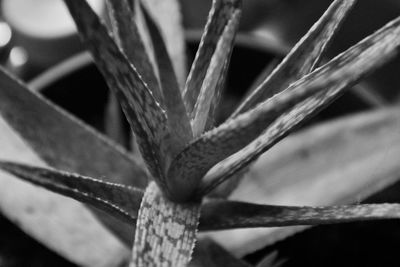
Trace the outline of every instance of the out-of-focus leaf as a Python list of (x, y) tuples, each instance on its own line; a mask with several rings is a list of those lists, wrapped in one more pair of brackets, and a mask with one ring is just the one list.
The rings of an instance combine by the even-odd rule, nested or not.
[(108, 101), (107, 101), (105, 114), (104, 123), (105, 134), (112, 140), (119, 144), (120, 144), (124, 147), (128, 147), (129, 142), (128, 135), (124, 126), (124, 116), (119, 104), (118, 100), (117, 100), (115, 95), (111, 92), (109, 92), (108, 97)]
[(228, 252), (220, 246), (207, 237), (203, 239), (198, 241), (193, 254), (193, 258), (188, 267), (250, 267), (250, 265), (241, 260), (234, 257)]
[(218, 43), (226, 27), (236, 13), (240, 12), (241, 4), (241, 0), (214, 0), (205, 30), (200, 42), (199, 48), (197, 52), (184, 89), (184, 100), (187, 111), (192, 116), (204, 79), (206, 76), (212, 58), (215, 52)]
[(90, 176), (100, 177), (105, 175), (114, 182), (144, 188), (148, 183), (147, 175), (133, 159), (119, 147), (114, 145), (89, 127), (44, 99), (36, 93), (27, 89), (25, 85), (0, 70), (0, 114), (7, 122), (34, 150), (46, 163), (53, 167)]
[(77, 200), (91, 205), (99, 209), (103, 210), (120, 219), (130, 223), (136, 220), (137, 215), (143, 195), (143, 191), (132, 187), (128, 187), (123, 185), (110, 183), (84, 176), (76, 174), (21, 164), (10, 162), (0, 161), (0, 169), (31, 183), (41, 186), (51, 191), (73, 198)]
[(152, 181), (146, 190), (141, 204), (137, 221), (132, 255), (131, 266), (169, 266), (184, 267), (190, 262), (196, 239), (197, 228), (200, 214), (200, 202), (178, 204), (171, 201), (161, 192), (156, 184)]
[[(323, 206), (355, 203), (392, 184), (400, 178), (400, 167), (398, 160), (400, 153), (400, 108), (387, 108), (382, 110), (372, 111), (322, 124), (303, 131), (285, 139), (256, 161), (239, 186), (232, 194), (231, 199), (262, 204), (275, 205), (306, 206)], [(283, 228), (255, 229), (244, 229), (212, 233), (213, 238), (236, 255), (244, 255), (292, 234), (304, 227), (285, 227)]]
[(324, 53), (330, 42), (353, 5), (357, 1), (353, 0), (335, 0), (322, 17), (314, 25), (306, 35), (302, 38), (285, 58), (282, 62), (262, 84), (247, 98), (244, 101), (234, 112), (233, 117), (255, 106), (255, 105), (280, 92), (287, 88), (290, 84), (315, 69)]
[(164, 105), (166, 109), (168, 117), (168, 121), (172, 135), (172, 138), (177, 139), (172, 143), (180, 144), (170, 148), (172, 151), (172, 155), (175, 156), (178, 152), (182, 150), (185, 145), (187, 145), (192, 138), (192, 131), (189, 119), (186, 112), (178, 82), (174, 71), (173, 66), (160, 31), (146, 10), (144, 9), (143, 11), (145, 19), (154, 48), (154, 52), (157, 63), (162, 90), (164, 97)]
[(116, 0), (107, 0), (106, 2), (109, 15), (111, 22), (111, 26), (114, 39), (125, 54), (130, 62), (134, 65), (141, 77), (153, 94), (158, 103), (163, 104), (163, 99), (161, 89), (160, 87), (152, 65), (141, 37), (135, 21), (137, 4), (136, 6), (135, 1), (127, 0), (114, 1)]
[[(199, 136), (204, 130), (209, 117), (210, 111), (212, 104), (217, 105), (212, 101), (219, 96), (220, 97), (223, 86), (222, 84), (218, 84), (220, 80), (224, 80), (225, 78), (221, 76), (226, 74), (226, 69), (233, 46), (235, 34), (238, 26), (241, 12), (237, 10), (232, 13), (231, 19), (227, 23), (218, 41), (213, 55), (210, 60), (208, 68), (200, 89), (194, 109), (191, 116), (192, 118), (192, 125), (194, 136)], [(213, 28), (213, 25), (209, 26)]]
[(185, 49), (186, 47), (184, 29), (182, 23), (182, 16), (180, 4), (179, 0), (142, 0), (142, 3), (146, 8), (159, 27), (162, 35), (166, 44), (166, 47), (171, 58), (172, 62), (181, 90), (183, 91), (183, 89), (187, 74), (186, 65), (186, 53)]
[[(56, 252), (75, 264), (85, 266), (118, 266), (129, 255), (129, 251), (103, 226), (95, 216), (78, 202), (53, 193), (20, 180), (4, 172), (0, 172), (0, 205), (1, 213), (18, 226), (25, 232), (47, 247)], [(25, 142), (8, 125), (0, 116), (0, 141), (1, 147), (0, 156), (1, 160), (11, 160), (41, 166), (46, 165)], [(6, 88), (1, 87), (0, 93)], [(50, 145), (44, 142), (43, 146)], [(66, 158), (57, 157), (61, 160)], [(25, 108), (29, 110), (30, 105)], [(86, 168), (90, 169), (90, 165)]]
[(286, 92), (294, 92), (301, 88), (310, 87), (316, 87), (326, 88), (326, 91), (319, 93), (307, 99), (284, 114), (268, 127), (266, 131), (251, 143), (236, 154), (219, 164), (205, 176), (201, 191), (207, 193), (219, 184), (255, 160), (261, 154), (270, 148), (284, 137), (297, 126), (320, 110), (325, 107), (341, 94), (345, 89), (354, 84), (360, 79), (378, 68), (391, 59), (398, 52), (398, 48), (400, 44), (400, 18), (397, 18), (385, 26), (380, 30), (338, 56), (326, 64), (291, 85)]
[(169, 144), (168, 135), (167, 117), (164, 111), (155, 99), (147, 86), (143, 81), (135, 68), (116, 45), (97, 16), (86, 2), (82, 0), (77, 1), (65, 0), (67, 6), (78, 27), (81, 36), (87, 45), (88, 49), (91, 51), (98, 68), (100, 69), (110, 87), (117, 96), (136, 136), (142, 154), (150, 171), (159, 184), (164, 188), (164, 169), (168, 160), (168, 148)]
[(279, 254), (275, 251), (273, 251), (265, 256), (259, 263), (257, 263), (256, 267), (281, 267), (286, 260), (284, 259), (277, 259), (278, 255)]
[(315, 225), (341, 223), (360, 221), (392, 219), (400, 219), (400, 204), (372, 204), (324, 207), (306, 207), (284, 206), (261, 205), (243, 202), (229, 201), (222, 200), (208, 203), (205, 204), (207, 212), (203, 212), (200, 222), (200, 229), (205, 230), (221, 230), (238, 228), (275, 227), (299, 225)]
[[(53, 167), (90, 176), (101, 177), (107, 176), (112, 182), (144, 188), (148, 182), (146, 171), (121, 149), (117, 147), (88, 127), (63, 111), (54, 106), (35, 93), (27, 89), (24, 85), (0, 70), (0, 114), (34, 150), (36, 154), (48, 164)], [(111, 217), (100, 215), (102, 222), (116, 231), (124, 231), (118, 227), (118, 221)]]

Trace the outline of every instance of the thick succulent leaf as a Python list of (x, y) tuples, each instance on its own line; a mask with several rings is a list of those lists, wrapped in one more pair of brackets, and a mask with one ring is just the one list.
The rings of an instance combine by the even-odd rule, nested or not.
[(123, 51), (128, 59), (135, 67), (140, 74), (143, 80), (148, 86), (158, 103), (162, 104), (162, 93), (157, 78), (141, 37), (135, 21), (136, 14), (135, 10), (136, 6), (134, 3), (136, 1), (124, 0), (117, 1), (113, 0), (108, 0), (107, 3), (113, 36), (118, 45)]
[[(20, 180), (5, 172), (0, 172), (0, 205), (1, 213), (26, 233), (37, 240), (42, 244), (75, 264), (85, 266), (119, 266), (124, 259), (129, 256), (129, 252), (114, 235), (110, 233), (92, 213), (79, 202), (66, 198)], [(0, 116), (0, 141), (1, 147), (0, 156), (1, 160), (13, 160), (45, 167), (45, 164), (35, 153)]]
[(240, 12), (241, 6), (241, 0), (214, 0), (208, 19), (205, 30), (200, 42), (199, 48), (197, 52), (184, 89), (184, 100), (188, 113), (192, 114), (209, 67), (212, 58), (215, 52), (218, 43), (225, 29), (232, 18), (237, 12)]
[(206, 203), (203, 208), (208, 212), (202, 212), (200, 223), (200, 230), (221, 230), (237, 228), (276, 227), (298, 225), (313, 225), (342, 223), (358, 221), (393, 219), (400, 219), (400, 204), (371, 204), (342, 206), (322, 207), (306, 207), (284, 206), (260, 205), (244, 202), (226, 201), (223, 200)]
[(119, 184), (115, 184), (72, 173), (38, 167), (12, 162), (0, 161), (0, 169), (31, 183), (41, 186), (49, 190), (91, 205), (104, 211), (120, 219), (130, 223), (136, 220), (137, 215), (143, 195), (143, 191), (135, 188), (126, 186)]
[(212, 171), (208, 173), (204, 180), (201, 191), (203, 194), (208, 192), (240, 170), (247, 166), (252, 162), (261, 154), (267, 150), (287, 135), (292, 130), (302, 122), (313, 115), (321, 109), (326, 106), (336, 98), (347, 88), (391, 59), (397, 52), (400, 42), (400, 17), (389, 23), (377, 32), (370, 36), (324, 65), (298, 81), (294, 83), (286, 90), (293, 93), (297, 90), (304, 90), (304, 88), (326, 88), (324, 92), (318, 93), (297, 105), (291, 110), (285, 113), (269, 126), (265, 132), (247, 146), (231, 157), (217, 165)]
[(175, 71), (181, 91), (183, 89), (187, 74), (186, 48), (184, 28), (182, 22), (183, 18), (181, 10), (180, 1), (176, 0), (147, 0), (141, 2), (159, 27), (163, 37)]
[(148, 181), (146, 172), (126, 153), (119, 147), (114, 145), (92, 129), (55, 106), (34, 92), (29, 90), (25, 85), (2, 71), (0, 71), (0, 114), (7, 122), (33, 149), (45, 162), (54, 167), (69, 171), (97, 177), (105, 175), (114, 182), (144, 188)]
[(137, 138), (141, 152), (148, 166), (150, 171), (160, 184), (164, 184), (163, 173), (163, 169), (168, 159), (168, 141), (164, 139), (168, 136), (167, 118), (165, 112), (160, 106), (153, 96), (146, 84), (143, 82), (134, 65), (130, 64), (125, 56), (113, 41), (106, 29), (97, 16), (86, 2), (82, 0), (77, 1), (65, 0), (68, 8), (77, 25), (80, 34), (94, 58), (98, 67), (104, 76), (108, 84), (117, 96), (128, 120)]
[(181, 93), (174, 69), (162, 36), (158, 27), (145, 9), (143, 9), (145, 19), (154, 48), (154, 52), (157, 63), (162, 90), (164, 97), (164, 105), (167, 112), (170, 129), (173, 138), (176, 139), (173, 144), (180, 144), (180, 146), (172, 147), (173, 151), (172, 154), (175, 155), (192, 139), (192, 131), (189, 119), (186, 112)]
[(324, 14), (314, 25), (310, 30), (296, 45), (280, 64), (258, 87), (235, 111), (232, 116), (236, 116), (241, 113), (246, 111), (275, 94), (280, 92), (287, 88), (292, 83), (313, 70), (318, 64), (333, 37), (356, 1), (354, 0), (335, 0)]
[[(400, 125), (400, 109), (396, 107), (372, 111), (321, 124), (288, 137), (271, 149), (270, 153), (265, 153), (253, 165), (237, 189), (231, 194), (231, 199), (261, 204), (299, 206), (325, 206), (358, 203), (365, 198), (397, 181), (400, 177), (400, 166), (397, 161), (400, 156), (400, 136), (398, 132)], [(282, 227), (284, 228), (244, 229), (211, 233), (222, 246), (240, 256), (254, 251), (294, 233), (304, 227)]]
[(108, 137), (117, 143), (122, 145), (124, 147), (128, 147), (129, 142), (127, 133), (126, 132), (126, 128), (124, 124), (124, 116), (117, 99), (115, 95), (111, 92), (109, 92), (107, 101), (105, 114), (104, 121), (104, 130), (107, 137)]
[[(184, 149), (174, 160), (169, 171), (169, 177), (180, 177), (174, 182), (174, 187), (179, 188), (182, 192), (193, 193), (188, 189), (192, 185), (198, 184), (202, 177), (216, 164), (232, 155), (247, 145), (261, 134), (272, 123), (285, 112), (293, 108), (293, 107), (319, 91), (326, 90), (324, 87), (304, 87), (293, 91), (286, 91), (276, 95), (259, 105), (255, 108), (244, 113), (233, 119), (229, 120), (218, 127), (204, 134)], [(177, 184), (182, 180), (188, 185)]]
[(250, 267), (250, 265), (241, 260), (236, 258), (220, 246), (207, 237), (203, 239), (198, 241), (193, 254), (193, 258), (188, 267)]
[(192, 253), (195, 245), (197, 229), (200, 213), (200, 203), (193, 203), (177, 204), (167, 199), (154, 182), (149, 184), (142, 201), (137, 222), (131, 262), (130, 266), (151, 266), (182, 267), (187, 266), (191, 259)]
[[(90, 128), (42, 98), (36, 93), (29, 90), (21, 83), (0, 70), (0, 111), (1, 115), (31, 147), (40, 158), (53, 167), (90, 176), (102, 177), (106, 176), (112, 182), (136, 186), (143, 189), (148, 183), (148, 176), (144, 169), (123, 151), (102, 137)], [(112, 228), (114, 232), (124, 230), (119, 228), (116, 220), (112, 217), (100, 215), (100, 218), (104, 224)]]
[(191, 116), (192, 118), (192, 125), (194, 136), (199, 136), (204, 130), (209, 117), (210, 110), (212, 105), (217, 105), (213, 101), (221, 95), (221, 91), (224, 85), (218, 83), (225, 78), (221, 76), (226, 74), (226, 70), (230, 55), (233, 47), (235, 34), (238, 26), (241, 12), (240, 10), (235, 10), (232, 14), (230, 19), (227, 23), (218, 41), (213, 55), (211, 59), (199, 93), (197, 99), (194, 109)]

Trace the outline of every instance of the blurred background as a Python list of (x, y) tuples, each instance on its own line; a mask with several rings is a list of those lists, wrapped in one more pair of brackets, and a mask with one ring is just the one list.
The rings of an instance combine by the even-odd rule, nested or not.
[[(38, 74), (83, 49), (75, 32), (75, 28), (61, 0), (0, 0), (0, 10), (1, 14), (0, 27), (0, 63), (24, 79), (28, 81)], [(279, 53), (285, 53), (309, 28), (319, 17), (331, 2), (331, 0), (245, 0), (244, 9), (240, 29), (249, 43), (260, 45)], [(329, 50), (329, 57), (334, 56), (377, 29), (398, 15), (400, 10), (400, 2), (395, 0), (382, 0), (378, 2), (373, 0), (362, 0), (357, 3)], [(395, 101), (400, 97), (397, 88), (400, 83), (400, 78), (396, 71), (400, 69), (400, 60), (397, 59), (367, 80), (366, 86), (376, 93), (375, 97), (383, 101)], [(211, 5), (211, 0), (193, 1), (181, 0), (183, 15), (183, 21), (189, 37), (200, 33), (205, 23), (208, 11)], [(103, 14), (104, 8), (104, 0), (89, 0), (96, 13)]]

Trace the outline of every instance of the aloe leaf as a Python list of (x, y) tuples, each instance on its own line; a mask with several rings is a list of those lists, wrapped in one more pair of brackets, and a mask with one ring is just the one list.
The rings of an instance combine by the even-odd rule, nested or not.
[(128, 147), (129, 142), (124, 123), (125, 118), (121, 109), (118, 101), (113, 93), (109, 92), (106, 106), (104, 122), (104, 129), (105, 133), (109, 138), (117, 143), (122, 145), (124, 147)]
[(141, 205), (136, 225), (136, 229), (132, 255), (131, 266), (158, 266), (185, 267), (190, 262), (196, 239), (197, 227), (200, 214), (200, 203), (191, 203), (179, 204), (172, 202), (166, 198), (155, 183), (150, 183), (144, 195)]
[(178, 147), (173, 147), (174, 150), (173, 154), (177, 154), (192, 138), (192, 131), (189, 119), (186, 112), (181, 93), (174, 69), (162, 36), (158, 27), (144, 8), (143, 11), (145, 19), (154, 48), (154, 52), (159, 70), (159, 75), (162, 89), (164, 96), (164, 103), (167, 113), (171, 131), (176, 144), (182, 144)]
[(353, 6), (356, 0), (335, 0), (325, 13), (314, 25), (309, 31), (296, 45), (273, 72), (253, 91), (235, 111), (231, 117), (234, 117), (241, 113), (246, 111), (275, 94), (280, 92), (287, 88), (290, 84), (315, 69), (338, 29)]
[(209, 172), (204, 180), (201, 191), (203, 194), (208, 192), (240, 170), (247, 166), (252, 162), (261, 154), (270, 148), (284, 137), (292, 130), (302, 122), (313, 115), (331, 102), (341, 94), (347, 88), (353, 85), (359, 80), (368, 74), (375, 70), (388, 61), (395, 55), (400, 44), (400, 18), (397, 18), (378, 31), (316, 70), (291, 85), (286, 92), (294, 92), (301, 89), (308, 88), (325, 88), (325, 91), (316, 94), (297, 105), (291, 110), (285, 113), (266, 129), (266, 131), (251, 143), (238, 152), (238, 154), (224, 161), (215, 168), (213, 172)]
[(116, 1), (112, 0), (105, 1), (106, 2), (110, 19), (113, 36), (119, 46), (123, 51), (128, 59), (135, 67), (140, 74), (143, 80), (148, 86), (158, 103), (162, 104), (163, 102), (162, 92), (156, 75), (142, 39), (138, 28), (135, 21), (136, 13), (135, 7), (136, 9), (135, 1), (125, 0)]
[(0, 169), (31, 183), (41, 186), (49, 190), (75, 199), (79, 201), (87, 203), (97, 208), (102, 209), (114, 216), (122, 220), (129, 222), (137, 218), (137, 212), (139, 209), (141, 200), (143, 196), (143, 191), (135, 188), (126, 186), (119, 184), (115, 184), (72, 173), (37, 167), (12, 162), (0, 161)]
[(34, 92), (29, 90), (24, 84), (0, 70), (0, 113), (5, 120), (33, 149), (38, 156), (51, 166), (65, 170), (80, 173), (91, 176), (100, 176), (105, 175), (115, 182), (144, 188), (147, 183), (147, 174), (131, 157), (120, 148), (107, 140), (88, 126), (55, 106)]
[(130, 246), (132, 244), (133, 230), (130, 225), (132, 221), (136, 221), (138, 211), (143, 193), (140, 189), (123, 185), (106, 182), (85, 176), (59, 171), (10, 162), (0, 161), (0, 169), (31, 183), (41, 186), (49, 190), (74, 199), (89, 205), (89, 207), (94, 207), (99, 210), (93, 210), (100, 219), (102, 223), (122, 241)]
[[(395, 107), (361, 113), (321, 124), (307, 129), (288, 137), (271, 149), (270, 153), (265, 153), (252, 166), (242, 181), (230, 197), (233, 200), (272, 205), (307, 206), (326, 206), (356, 203), (394, 183), (400, 178), (400, 166), (397, 161), (400, 156), (400, 136), (398, 132), (400, 125), (400, 108)], [(217, 232), (212, 233), (212, 237), (238, 257), (252, 252), (286, 237), (305, 227), (285, 227), (283, 228), (245, 229)]]
[(358, 221), (393, 219), (400, 219), (400, 204), (373, 204), (321, 207), (305, 207), (285, 206), (259, 205), (250, 203), (231, 201), (226, 201), (221, 200), (204, 204), (207, 206), (207, 213), (203, 212), (201, 218), (199, 226), (201, 230), (223, 230), (237, 228), (276, 227), (299, 225), (316, 225), (342, 223)]
[(172, 62), (174, 69), (181, 90), (182, 92), (187, 75), (186, 46), (184, 28), (182, 23), (183, 19), (181, 10), (180, 1), (176, 0), (147, 0), (141, 2), (145, 7), (154, 21), (159, 27), (162, 36), (163, 36), (167, 50)]
[[(22, 181), (5, 172), (0, 172), (0, 205), (1, 213), (25, 232), (45, 246), (77, 265), (88, 266), (119, 266), (129, 252), (115, 236), (111, 234), (91, 212), (80, 203)], [(13, 160), (41, 166), (46, 165), (35, 153), (1, 117), (0, 126), (1, 131), (0, 138), (1, 148), (0, 157), (4, 160)]]
[(236, 258), (223, 248), (209, 238), (205, 238), (204, 239), (200, 239), (197, 243), (193, 254), (193, 258), (188, 267), (250, 267), (250, 265), (241, 260)]
[(213, 55), (210, 62), (203, 82), (193, 111), (191, 116), (192, 118), (192, 125), (194, 136), (199, 136), (204, 130), (210, 114), (210, 110), (217, 105), (214, 99), (218, 99), (221, 94), (223, 86), (224, 85), (219, 82), (224, 79), (223, 75), (226, 75), (227, 64), (229, 63), (229, 58), (231, 54), (235, 35), (239, 22), (241, 11), (236, 9), (232, 14), (230, 19), (227, 23), (218, 41)]
[(240, 10), (241, 6), (241, 0), (214, 0), (208, 19), (204, 33), (201, 39), (200, 44), (190, 71), (187, 80), (184, 91), (184, 101), (188, 114), (192, 114), (196, 103), (205, 77), (209, 68), (210, 63), (217, 47), (217, 44), (223, 34), (224, 30), (234, 14)]
[(164, 184), (163, 173), (163, 168), (168, 160), (168, 141), (164, 141), (168, 135), (167, 117), (164, 110), (160, 106), (153, 96), (146, 84), (142, 80), (135, 67), (129, 63), (125, 56), (113, 41), (106, 29), (97, 16), (86, 2), (82, 0), (78, 1), (64, 0), (68, 8), (77, 25), (81, 36), (87, 45), (93, 56), (99, 68), (105, 77), (107, 82), (118, 98), (137, 138), (141, 152), (150, 171), (160, 184)]
[[(325, 89), (324, 87), (304, 87), (294, 91), (286, 91), (267, 100), (257, 107), (242, 114), (233, 119), (229, 120), (218, 127), (204, 134), (185, 148), (172, 162), (168, 177), (178, 177), (179, 179), (171, 179), (173, 186), (183, 192), (193, 193), (188, 189), (191, 185), (198, 184), (201, 179), (214, 165), (235, 153), (247, 145), (261, 134), (272, 123), (285, 112), (314, 94)], [(186, 184), (177, 184), (183, 180)]]

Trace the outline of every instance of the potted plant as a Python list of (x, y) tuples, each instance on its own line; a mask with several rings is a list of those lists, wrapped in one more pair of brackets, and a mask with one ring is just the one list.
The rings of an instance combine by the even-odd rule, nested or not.
[[(0, 164), (2, 169), (23, 179), (87, 203), (105, 226), (126, 244), (134, 243), (131, 257), (123, 245), (106, 233), (90, 214), (75, 204), (66, 204), (65, 199), (52, 196), (56, 207), (63, 210), (52, 219), (64, 223), (57, 231), (53, 228), (43, 229), (55, 234), (61, 233), (59, 244), (46, 243), (79, 264), (105, 266), (129, 261), (132, 266), (186, 266), (191, 259), (197, 231), (251, 227), (307, 225), (365, 220), (399, 218), (399, 204), (314, 207), (271, 206), (287, 193), (298, 201), (300, 186), (295, 190), (291, 183), (278, 185), (281, 195), (265, 194), (267, 189), (258, 178), (268, 170), (270, 176), (266, 183), (283, 177), (276, 168), (285, 160), (300, 164), (308, 163), (306, 171), (323, 166), (321, 162), (306, 160), (318, 155), (336, 162), (339, 153), (357, 144), (357, 155), (345, 153), (343, 157), (350, 166), (338, 175), (328, 175), (322, 185), (333, 184), (328, 190), (320, 190), (321, 183), (312, 179), (303, 181), (303, 189), (311, 190), (310, 205), (327, 205), (352, 202), (356, 193), (364, 197), (397, 180), (396, 164), (388, 160), (375, 175), (360, 175), (361, 170), (350, 172), (354, 166), (366, 168), (380, 155), (388, 141), (394, 148), (398, 141), (393, 133), (398, 125), (397, 108), (389, 108), (352, 117), (296, 135), (272, 154), (272, 149), (255, 164), (251, 166), (249, 175), (242, 174), (255, 159), (278, 142), (297, 126), (336, 98), (348, 87), (392, 58), (400, 44), (397, 19), (366, 39), (320, 67), (316, 68), (323, 52), (353, 2), (337, 0), (309, 32), (274, 71), (243, 101), (226, 122), (213, 128), (218, 99), (225, 77), (240, 13), (240, 1), (216, 1), (182, 94), (160, 33), (150, 15), (139, 5), (132, 6), (124, 2), (110, 1), (113, 39), (85, 1), (65, 1), (109, 86), (116, 94), (133, 129), (144, 161), (137, 161), (93, 131), (28, 90), (6, 74), (1, 74), (2, 96), (1, 114), (34, 150), (22, 156), (31, 161), (29, 165), (6, 161)], [(236, 232), (208, 234), (238, 256), (292, 232), (294, 228), (284, 228), (255, 235), (247, 230), (245, 235)], [(191, 264), (241, 266), (246, 265), (202, 235)], [(132, 18), (141, 17), (147, 28), (153, 56), (145, 56), (150, 46), (144, 46)], [(71, 234), (85, 235), (99, 242), (85, 243), (86, 247), (75, 248), (70, 246), (76, 238), (66, 239), (65, 229), (74, 230)], [(51, 166), (81, 174), (73, 174), (52, 169), (32, 166), (44, 161)], [(322, 153), (321, 146), (332, 144), (340, 151)], [(84, 258), (88, 252), (101, 256)], [(217, 254), (210, 253), (210, 248), (219, 249)], [(251, 196), (258, 204), (247, 203)], [(128, 28), (136, 39), (126, 35)], [(87, 176), (109, 179), (105, 182)], [(398, 150), (393, 150), (390, 158), (394, 158)], [(85, 230), (76, 228), (80, 224)]]

